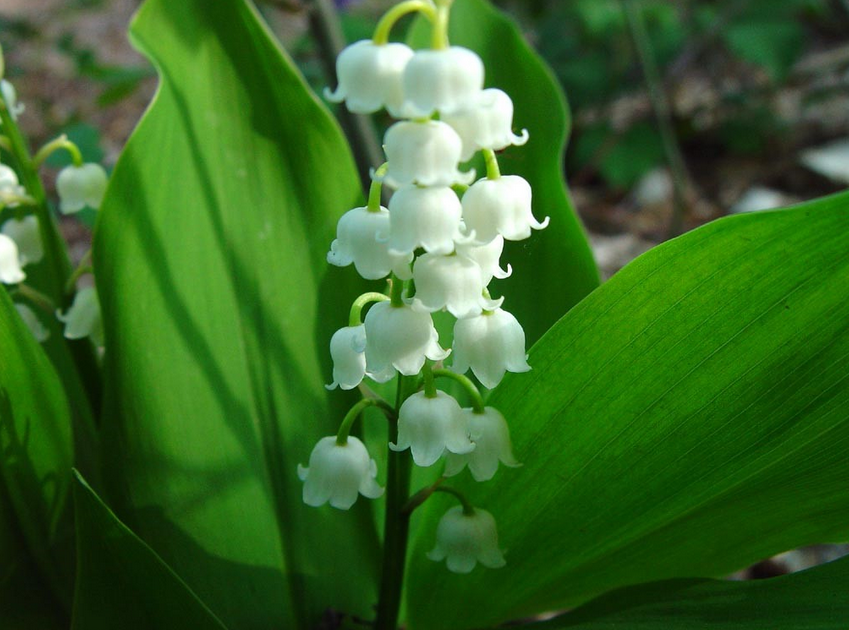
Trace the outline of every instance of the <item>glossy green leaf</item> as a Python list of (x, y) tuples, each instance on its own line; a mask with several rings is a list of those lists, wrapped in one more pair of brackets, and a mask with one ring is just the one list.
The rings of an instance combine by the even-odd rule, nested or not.
[(78, 566), (72, 630), (148, 630), (152, 628), (188, 628), (200, 630), (221, 630), (225, 627), (155, 552), (122, 523), (78, 474), (73, 492), (77, 527)]
[[(73, 453), (70, 414), (62, 385), (48, 358), (15, 310), (5, 290), (0, 290), (0, 356), (2, 360), (0, 371), (0, 483), (5, 487), (13, 514), (11, 527), (18, 530), (25, 542), (29, 556), (60, 602), (69, 605), (73, 579), (73, 561), (68, 500)], [(3, 569), (14, 570), (15, 561), (0, 562)], [(18, 562), (27, 562), (20, 556)]]
[(428, 505), (422, 532), (411, 556), (409, 602), (411, 628), (468, 628), (570, 606), (617, 587), (651, 580), (721, 575), (778, 552), (801, 545), (849, 539), (849, 459), (849, 300), (849, 194), (841, 194), (786, 210), (725, 218), (657, 247), (630, 264), (561, 319), (530, 352), (531, 372), (506, 378), (490, 400), (509, 420), (521, 469), (503, 469), (488, 483), (474, 484), (466, 474), (456, 482), (478, 504), (495, 515), (508, 562), (506, 568), (457, 577), (424, 558), (446, 501)]
[(361, 200), (356, 171), (344, 138), (246, 0), (224, 2), (147, 0), (130, 28), (133, 41), (155, 64), (162, 80), (156, 97), (116, 165), (96, 232), (95, 257), (107, 341), (104, 432), (110, 499), (120, 517), (174, 569), (226, 625), (237, 628), (310, 627), (329, 608), (370, 615), (378, 569), (377, 535), (365, 501), (349, 512), (303, 505), (296, 464), (306, 463), (317, 438), (336, 432), (347, 396), (323, 388), (331, 379), (328, 345), (332, 329), (345, 324), (347, 305), (355, 295), (347, 274), (328, 275), (325, 257), (338, 217)]
[[(524, 326), (529, 344), (534, 342), (571, 307), (599, 285), (599, 276), (584, 231), (565, 188), (562, 162), (566, 138), (571, 125), (566, 102), (559, 85), (549, 69), (528, 44), (515, 24), (484, 0), (456, 0), (452, 8), (450, 24), (451, 44), (470, 48), (480, 55), (486, 67), (486, 87), (497, 87), (508, 93), (514, 101), (514, 128), (528, 128), (530, 140), (522, 147), (509, 147), (498, 155), (502, 173), (520, 175), (529, 181), (533, 190), (535, 215), (539, 220), (551, 216), (551, 224), (545, 230), (533, 233), (528, 240), (507, 244), (502, 260), (512, 265), (514, 272), (510, 278), (493, 283), (494, 291), (507, 297), (504, 308), (513, 313)], [(420, 21), (414, 25), (409, 40), (415, 47), (428, 45), (429, 28), (425, 21)], [(485, 174), (481, 160), (476, 160), (478, 174)], [(538, 287), (551, 287), (541, 292)]]
[(801, 572), (770, 579), (749, 581), (679, 580), (664, 581), (620, 589), (594, 600), (572, 612), (544, 623), (527, 626), (531, 630), (608, 630), (627, 628), (631, 630), (797, 630), (845, 630), (849, 612), (849, 557)]

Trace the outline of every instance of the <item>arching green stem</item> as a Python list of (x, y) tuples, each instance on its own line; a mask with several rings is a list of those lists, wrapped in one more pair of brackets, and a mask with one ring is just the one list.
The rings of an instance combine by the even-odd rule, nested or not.
[(77, 145), (68, 139), (67, 135), (63, 134), (42, 146), (37, 152), (33, 158), (33, 164), (35, 168), (39, 168), (51, 154), (58, 150), (65, 149), (70, 155), (75, 168), (83, 165), (83, 157)]
[(396, 308), (404, 306), (403, 296), (404, 286), (404, 282), (393, 273), (391, 276), (391, 286), (390, 293), (391, 305)]
[(354, 405), (349, 411), (344, 418), (337, 433), (336, 444), (343, 447), (347, 442), (353, 424), (360, 415), (366, 408), (374, 406), (379, 408), (392, 422), (395, 418), (395, 411), (390, 405), (381, 399), (377, 398), (364, 398)]
[(349, 326), (353, 327), (362, 324), (362, 311), (367, 304), (382, 301), (388, 301), (390, 298), (384, 294), (376, 292), (369, 292), (359, 296), (353, 303), (349, 315)]
[(14, 290), (14, 292), (26, 298), (42, 310), (51, 316), (54, 316), (56, 312), (56, 305), (48, 296), (26, 284), (19, 284)]
[(426, 359), (422, 371), (424, 387), (424, 393), (427, 398), (435, 398), (437, 395), (434, 379), (434, 374), (430, 360)]
[(367, 209), (370, 212), (379, 212), (381, 207), (382, 179), (388, 169), (388, 162), (384, 162), (381, 166), (376, 169), (370, 185), (368, 198)]
[(74, 293), (77, 280), (84, 275), (93, 271), (93, 267), (91, 263), (92, 255), (92, 251), (90, 248), (80, 261), (76, 268), (68, 278), (65, 285), (65, 293), (70, 294)]
[(500, 170), (495, 152), (490, 149), (483, 149), (483, 156), (485, 160), (487, 174), (487, 178), (491, 180), (499, 179), (501, 176)]
[(454, 497), (458, 499), (462, 506), (463, 512), (466, 516), (472, 516), (475, 512), (474, 508), (465, 496), (465, 495), (453, 488), (446, 486), (439, 486), (434, 489), (434, 492), (442, 492), (453, 495)]
[(397, 21), (409, 13), (418, 12), (425, 16), (432, 23), (436, 21), (437, 17), (437, 10), (433, 3), (429, 0), (407, 0), (395, 6), (384, 14), (378, 23), (372, 39), (374, 44), (379, 45), (384, 45), (388, 43), (391, 30)]
[(432, 370), (435, 377), (443, 377), (450, 378), (460, 383), (469, 394), (472, 399), (472, 405), (475, 413), (484, 413), (485, 409), (484, 401), (480, 392), (471, 380), (466, 376), (447, 369)]
[(453, 0), (437, 0), (436, 16), (433, 25), (431, 45), (433, 49), (440, 50), (449, 48), (448, 28), (450, 10)]

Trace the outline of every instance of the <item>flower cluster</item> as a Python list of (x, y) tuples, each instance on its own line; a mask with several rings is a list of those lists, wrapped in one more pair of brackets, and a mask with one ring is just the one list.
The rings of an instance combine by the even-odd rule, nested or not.
[[(23, 284), (27, 278), (26, 267), (39, 264), (45, 257), (43, 238), (45, 227), (42, 221), (51, 222), (43, 189), (38, 183), (29, 190), (20, 182), (17, 171), (5, 164), (0, 164), (0, 210), (10, 209), (9, 217), (0, 224), (0, 283), (10, 286), (15, 296), (22, 295), (26, 301), (15, 301), (15, 307), (21, 318), (40, 343), (49, 339), (50, 331), (30, 304), (35, 305), (65, 324), (64, 337), (71, 339), (89, 337), (99, 346), (103, 344), (99, 304), (95, 289), (90, 286), (73, 293), (73, 299), (66, 313), (58, 311), (50, 298)], [(30, 183), (38, 177), (35, 171), (53, 151), (64, 149), (70, 153), (73, 163), (59, 172), (56, 182), (60, 211), (64, 214), (74, 213), (89, 207), (96, 210), (100, 206), (107, 184), (107, 174), (99, 164), (84, 163), (78, 148), (63, 135), (44, 145), (32, 159), (19, 153), (25, 149), (11, 145), (8, 136), (3, 136), (7, 146), (23, 170), (32, 169)], [(24, 106), (18, 102), (16, 88), (8, 81), (0, 78), (0, 106), (7, 113), (6, 124), (15, 127), (18, 116), (24, 112)], [(73, 276), (73, 280), (89, 269), (87, 261)], [(0, 131), (9, 133), (9, 129), (1, 126)]]
[[(326, 97), (345, 104), (351, 112), (369, 114), (384, 108), (397, 120), (384, 136), (385, 164), (375, 171), (367, 205), (350, 210), (341, 217), (326, 260), (334, 266), (353, 265), (361, 276), (372, 281), (389, 277), (390, 294), (370, 293), (360, 297), (352, 307), (349, 325), (335, 332), (329, 346), (334, 365), (331, 388), (354, 389), (367, 377), (381, 384), (395, 377), (419, 377), (419, 389), (386, 415), (397, 424), (397, 437), (388, 447), (394, 451), (410, 450), (415, 465), (429, 467), (445, 457), (444, 477), (459, 474), (467, 465), (475, 481), (492, 479), (499, 465), (519, 466), (512, 450), (507, 422), (498, 410), (485, 406), (479, 390), (465, 374), (470, 371), (485, 388), (495, 388), (507, 372), (528, 372), (524, 332), (519, 322), (489, 292), (490, 283), (512, 273), (500, 263), (505, 241), (523, 240), (549, 223), (533, 218), (531, 185), (518, 175), (501, 175), (495, 152), (528, 141), (528, 131), (513, 132), (513, 101), (503, 90), (484, 87), (484, 65), (475, 51), (447, 44), (447, 9), (442, 5), (413, 4), (433, 22), (434, 47), (415, 51), (403, 44), (388, 42), (388, 30), (403, 10), (405, 2), (381, 20), (373, 40), (358, 41), (345, 49), (337, 60), (338, 87)], [(306, 504), (351, 507), (358, 493), (374, 499), (376, 471), (361, 442), (346, 435), (353, 418), (346, 418), (339, 436), (323, 438), (314, 449), (309, 468), (299, 468)], [(478, 561), (493, 568), (505, 564), (497, 545), (494, 517), (487, 512), (469, 506), (448, 511), (437, 529), (437, 545), (429, 557), (446, 562), (454, 572), (470, 572)], [(434, 377), (454, 378), (467, 390), (473, 406), (464, 409), (454, 397), (435, 388)], [(443, 348), (431, 314), (445, 310), (456, 318), (451, 349)], [(482, 152), (487, 176), (476, 180), (475, 170), (460, 165)], [(387, 207), (381, 205), (382, 184), (394, 189)], [(440, 366), (451, 355), (450, 370)]]

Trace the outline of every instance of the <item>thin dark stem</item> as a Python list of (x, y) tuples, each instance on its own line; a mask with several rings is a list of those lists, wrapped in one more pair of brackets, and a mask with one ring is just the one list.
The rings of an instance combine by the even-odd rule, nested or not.
[[(388, 455), (383, 561), (380, 591), (375, 630), (396, 630), (401, 601), (409, 531), (409, 514), (403, 511), (409, 499), (409, 492), (411, 469), (411, 460), (408, 453), (394, 451), (390, 449)], [(414, 389), (416, 378), (399, 376), (395, 408), (396, 412)], [(397, 442), (397, 421), (390, 424), (390, 442)]]
[(662, 80), (652, 54), (651, 44), (641, 14), (641, 3), (637, 0), (620, 0), (629, 27), (629, 31), (643, 71), (665, 152), (672, 176), (674, 201), (673, 213), (668, 232), (670, 238), (682, 233), (684, 218), (687, 212), (690, 179), (683, 156), (674, 131), (669, 103), (664, 89)]
[[(352, 148), (357, 165), (364, 193), (368, 190), (371, 182), (370, 171), (379, 167), (384, 162), (381, 146), (371, 120), (368, 116), (352, 114), (344, 105), (340, 105), (337, 111), (338, 118)], [(333, 0), (312, 0), (310, 4), (309, 21), (311, 32), (318, 48), (320, 58), (329, 82), (335, 85), (337, 80), (335, 67), (336, 59), (346, 44), (336, 9)]]

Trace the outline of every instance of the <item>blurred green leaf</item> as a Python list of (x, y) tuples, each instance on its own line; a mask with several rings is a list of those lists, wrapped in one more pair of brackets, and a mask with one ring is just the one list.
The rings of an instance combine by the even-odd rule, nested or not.
[(74, 492), (79, 564), (74, 604), (72, 630), (149, 630), (153, 628), (184, 628), (194, 630), (216, 629), (221, 630), (225, 627), (163, 560), (119, 520), (81, 477), (77, 475)]
[(567, 608), (613, 588), (657, 579), (721, 575), (784, 550), (808, 544), (849, 539), (849, 460), (845, 457), (849, 435), (849, 267), (849, 194), (840, 194), (786, 210), (725, 218), (657, 247), (634, 261), (562, 318), (530, 351), (531, 373), (508, 376), (489, 401), (511, 421), (516, 454), (524, 467), (499, 471), (492, 483), (474, 484), (466, 473), (456, 483), (473, 501), (495, 515), (508, 566), (457, 577), (424, 557), (432, 545), (436, 522), (448, 504), (441, 498), (425, 506), (424, 521), (410, 559), (408, 602), (410, 628), (473, 628), (540, 612)]
[[(487, 71), (486, 86), (500, 88), (510, 95), (515, 105), (514, 126), (518, 129), (527, 128), (531, 138), (525, 146), (508, 148), (499, 155), (502, 173), (520, 175), (530, 182), (534, 195), (534, 212), (538, 219), (551, 216), (551, 225), (525, 241), (506, 244), (503, 260), (513, 265), (514, 273), (510, 278), (496, 283), (495, 291), (506, 296), (505, 309), (515, 314), (525, 329), (529, 344), (533, 343), (561, 316), (599, 284), (598, 272), (583, 229), (566, 191), (562, 162), (570, 121), (564, 97), (549, 69), (529, 46), (515, 24), (484, 0), (457, 0), (453, 5), (450, 24), (451, 44), (469, 47), (482, 57)], [(415, 46), (427, 42), (428, 26), (419, 20), (411, 31), (410, 40)], [(476, 161), (478, 174), (485, 173), (481, 161)]]
[[(103, 159), (104, 153), (100, 145), (101, 139), (100, 131), (95, 127), (85, 122), (75, 122), (63, 128), (60, 133), (66, 134), (70, 140), (76, 144), (80, 151), (85, 162), (95, 162), (100, 163)], [(66, 151), (57, 151), (49, 156), (45, 163), (50, 166), (60, 168), (71, 164), (72, 160)]]
[(370, 616), (378, 570), (378, 541), (367, 501), (346, 512), (303, 505), (296, 464), (306, 463), (317, 439), (335, 432), (350, 398), (338, 392), (329, 396), (323, 385), (331, 380), (328, 345), (333, 329), (346, 324), (348, 307), (359, 286), (352, 269), (330, 271), (325, 258), (339, 215), (362, 202), (356, 170), (341, 131), (308, 88), (247, 1), (224, 2), (148, 0), (130, 28), (134, 43), (153, 61), (162, 79), (157, 96), (117, 162), (99, 220), (94, 249), (107, 343), (104, 436), (111, 503), (120, 517), (173, 568), (226, 625), (238, 628), (309, 627), (329, 608)]
[[(0, 373), (0, 481), (8, 494), (18, 528), (31, 558), (61, 604), (69, 605), (73, 586), (73, 559), (72, 530), (68, 500), (73, 453), (70, 413), (62, 385), (46, 355), (17, 313), (6, 291), (0, 289), (0, 353), (3, 363)], [(4, 570), (14, 571), (15, 562), (0, 563)]]
[(722, 32), (723, 38), (730, 49), (741, 58), (764, 68), (771, 78), (776, 81), (783, 80), (801, 53), (805, 40), (805, 32), (799, 24), (791, 20), (783, 20), (767, 17), (762, 20), (742, 21), (727, 26)]
[(606, 150), (602, 149), (598, 156), (599, 166), (602, 175), (615, 188), (626, 189), (636, 184), (643, 175), (664, 162), (664, 151), (662, 141), (659, 134), (655, 129), (653, 125), (647, 122), (637, 122), (620, 136), (612, 140), (610, 148)]
[(625, 628), (632, 630), (779, 630), (845, 630), (849, 612), (849, 557), (801, 572), (771, 579), (750, 581), (670, 580), (620, 589), (600, 597), (570, 613), (543, 623), (523, 626), (535, 630), (611, 630)]

